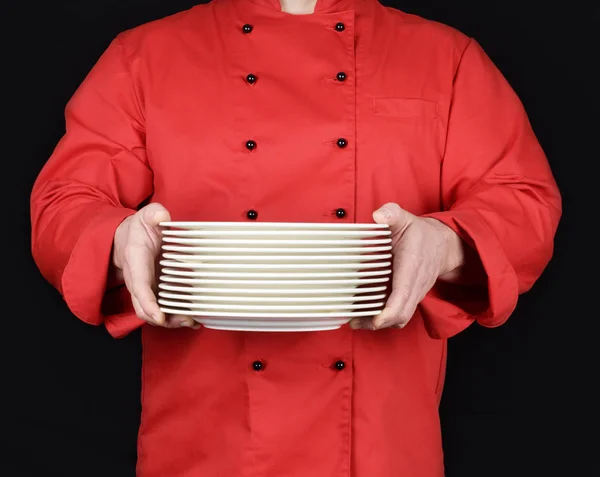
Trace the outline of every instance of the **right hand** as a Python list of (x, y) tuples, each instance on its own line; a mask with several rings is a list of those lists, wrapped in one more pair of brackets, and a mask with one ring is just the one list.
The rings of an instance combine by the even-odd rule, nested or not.
[(125, 284), (131, 295), (134, 308), (137, 316), (152, 325), (170, 328), (188, 327), (196, 329), (202, 326), (188, 316), (178, 315), (165, 315), (160, 309), (155, 295), (156, 285), (156, 266), (161, 250), (161, 231), (158, 223), (170, 221), (170, 214), (163, 206), (157, 203), (151, 203), (123, 221), (116, 230), (113, 245), (113, 265), (118, 275), (122, 274)]

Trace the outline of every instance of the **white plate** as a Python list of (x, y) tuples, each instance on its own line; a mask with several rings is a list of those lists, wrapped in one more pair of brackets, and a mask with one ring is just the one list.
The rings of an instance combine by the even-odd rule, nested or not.
[(209, 279), (183, 278), (176, 276), (163, 275), (159, 278), (161, 282), (207, 285), (209, 284), (218, 285), (242, 285), (245, 287), (257, 286), (256, 290), (259, 291), (266, 285), (269, 287), (288, 288), (302, 287), (314, 289), (324, 285), (335, 287), (341, 285), (354, 285), (354, 286), (379, 283), (384, 283), (389, 281), (389, 277), (379, 278), (349, 279), (313, 280), (285, 280), (285, 283), (281, 280), (246, 280), (224, 279)]
[(387, 260), (391, 258), (393, 254), (354, 255), (282, 255), (268, 254), (244, 255), (216, 254), (212, 255), (202, 254), (185, 254), (163, 253), (163, 258), (173, 260), (180, 261), (185, 263), (206, 261), (213, 262), (215, 261), (226, 262), (236, 261), (240, 263), (261, 261), (272, 262), (276, 261), (285, 263), (287, 262), (300, 263), (323, 262), (338, 262), (342, 261), (351, 262), (359, 262), (381, 260)]
[(187, 277), (199, 278), (203, 277), (208, 278), (233, 278), (250, 280), (259, 279), (288, 279), (292, 278), (313, 279), (346, 278), (351, 278), (355, 279), (359, 278), (390, 275), (392, 270), (388, 269), (372, 271), (357, 272), (353, 271), (331, 272), (308, 272), (304, 273), (294, 272), (234, 272), (225, 271), (221, 272), (205, 271), (189, 271), (178, 269), (163, 268), (160, 272), (166, 275), (182, 276)]
[(208, 320), (195, 320), (198, 321), (204, 321), (203, 326), (210, 329), (222, 331), (254, 332), (306, 332), (329, 331), (339, 329), (342, 325), (333, 325), (333, 326), (321, 324), (311, 326), (287, 327), (268, 326), (262, 327), (254, 327), (250, 325), (240, 324), (224, 325), (221, 323)]
[(230, 320), (203, 318), (194, 318), (194, 320), (202, 324), (204, 327), (216, 330), (231, 331), (266, 332), (309, 332), (335, 330), (348, 323), (349, 319), (344, 318), (312, 321), (304, 322), (300, 324), (293, 322), (263, 322), (255, 320)]
[(158, 303), (163, 306), (175, 308), (196, 309), (211, 311), (218, 311), (222, 310), (244, 312), (266, 312), (270, 311), (275, 312), (303, 312), (326, 313), (330, 312), (347, 313), (353, 310), (379, 308), (384, 307), (384, 302), (352, 304), (351, 303), (343, 304), (292, 305), (233, 304), (211, 303), (192, 303), (188, 301), (175, 301), (159, 298)]
[(318, 238), (324, 237), (339, 238), (353, 238), (391, 236), (391, 230), (355, 231), (357, 230), (251, 230), (247, 229), (243, 230), (227, 229), (221, 230), (162, 230), (163, 236), (184, 237), (200, 238), (209, 237), (220, 237), (224, 238), (231, 237), (243, 237), (263, 239), (273, 239), (281, 237), (295, 237)]
[(296, 319), (298, 320), (311, 318), (317, 320), (324, 320), (334, 318), (347, 318), (348, 320), (355, 317), (374, 316), (381, 312), (383, 308), (366, 311), (336, 312), (310, 313), (276, 312), (245, 312), (239, 313), (237, 312), (223, 311), (188, 310), (176, 308), (160, 307), (162, 312), (168, 314), (176, 314), (188, 316), (213, 317), (234, 318), (242, 318), (247, 320), (250, 318), (258, 318), (267, 319), (272, 318), (276, 322), (285, 323), (285, 318)]
[(317, 246), (334, 246), (339, 247), (354, 246), (386, 245), (392, 242), (392, 238), (376, 239), (265, 239), (249, 238), (245, 239), (189, 238), (163, 236), (162, 239), (164, 243), (172, 243), (192, 245), (240, 245), (248, 247), (258, 247), (268, 245), (285, 245), (306, 247)]
[(370, 229), (374, 228), (381, 229), (390, 227), (386, 224), (368, 223), (307, 223), (301, 222), (297, 223), (291, 222), (204, 222), (200, 221), (196, 222), (191, 221), (181, 222), (171, 221), (173, 222), (161, 222), (159, 225), (163, 227), (186, 228), (192, 229), (213, 228), (255, 228), (259, 229), (270, 228), (276, 228), (285, 229), (289, 228), (300, 229)]
[(349, 296), (360, 295), (368, 293), (373, 293), (386, 292), (387, 286), (378, 286), (358, 288), (355, 286), (343, 286), (332, 288), (325, 287), (315, 288), (282, 288), (276, 287), (272, 288), (262, 287), (226, 287), (219, 286), (197, 287), (171, 285), (167, 283), (159, 283), (158, 287), (163, 290), (188, 293), (200, 296), (205, 293), (209, 295), (215, 294), (232, 295), (252, 295), (256, 297), (263, 295), (293, 295), (316, 296)]
[(391, 245), (375, 247), (327, 247), (323, 248), (315, 247), (304, 247), (300, 248), (294, 247), (242, 247), (238, 246), (226, 247), (210, 247), (212, 246), (201, 247), (168, 245), (162, 245), (162, 249), (169, 252), (179, 252), (191, 255), (196, 254), (200, 255), (217, 254), (242, 254), (247, 253), (278, 254), (345, 254), (349, 255), (356, 254), (364, 254), (386, 252), (391, 251), (392, 247)]
[(260, 270), (324, 270), (349, 269), (353, 270), (373, 268), (382, 268), (391, 266), (391, 261), (367, 262), (334, 263), (335, 265), (327, 263), (298, 264), (280, 263), (271, 264), (257, 263), (249, 263), (247, 264), (241, 263), (184, 263), (175, 261), (161, 260), (160, 265), (166, 267), (192, 269), (219, 270), (230, 270), (235, 269), (251, 271)]
[(163, 291), (158, 292), (159, 297), (168, 299), (207, 302), (226, 303), (245, 303), (249, 304), (254, 303), (349, 303), (382, 300), (386, 298), (386, 294), (382, 294), (358, 296), (347, 295), (331, 296), (298, 296), (294, 297), (286, 296), (265, 296), (261, 297), (253, 296), (207, 295), (191, 294), (187, 288), (188, 293), (171, 293)]

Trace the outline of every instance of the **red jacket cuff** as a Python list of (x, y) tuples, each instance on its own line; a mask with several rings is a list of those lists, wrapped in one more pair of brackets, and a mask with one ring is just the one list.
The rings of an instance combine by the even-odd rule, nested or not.
[(112, 250), (114, 234), (120, 223), (129, 216), (134, 214), (136, 210), (107, 206), (93, 212), (98, 216), (89, 223), (76, 242), (62, 276), (61, 288), (64, 299), (72, 313), (84, 322), (93, 325), (105, 324), (109, 332), (114, 336), (121, 337), (144, 323), (135, 316), (129, 294), (124, 286), (107, 293), (107, 285), (112, 256)]
[(438, 220), (448, 226), (476, 251), (487, 278), (487, 284), (483, 283), (481, 287), (472, 287), (439, 283), (421, 303), (420, 308), (428, 333), (435, 338), (448, 338), (458, 333), (475, 321), (486, 327), (496, 327), (504, 323), (515, 309), (518, 298), (518, 279), (515, 272), (495, 234), (481, 217), (476, 209), (457, 209), (448, 211), (432, 213), (427, 216)]

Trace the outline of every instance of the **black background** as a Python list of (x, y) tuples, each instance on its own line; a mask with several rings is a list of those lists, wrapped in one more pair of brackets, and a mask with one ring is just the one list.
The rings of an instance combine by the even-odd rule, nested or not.
[[(522, 297), (516, 311), (507, 324), (496, 329), (471, 328), (451, 340), (446, 386), (441, 408), (447, 477), (600, 475), (595, 446), (598, 442), (594, 390), (599, 375), (594, 328), (600, 316), (593, 287), (597, 281), (597, 253), (593, 196), (600, 156), (596, 145), (599, 126), (598, 78), (593, 76), (600, 54), (600, 42), (596, 36), (600, 10), (595, 1), (573, 1), (558, 7), (542, 1), (388, 0), (388, 4), (453, 26), (478, 40), (521, 97), (539, 140), (546, 151), (564, 198), (564, 214), (557, 237), (555, 257), (532, 291)], [(82, 324), (70, 314), (56, 291), (41, 278), (30, 256), (29, 195), (33, 181), (64, 131), (63, 110), (67, 101), (113, 37), (122, 30), (193, 6), (194, 0), (54, 0), (39, 4), (17, 1), (2, 3), (2, 123), (3, 204), (4, 296), (0, 353), (0, 476), (134, 476), (140, 405), (140, 334), (114, 341), (103, 329)]]

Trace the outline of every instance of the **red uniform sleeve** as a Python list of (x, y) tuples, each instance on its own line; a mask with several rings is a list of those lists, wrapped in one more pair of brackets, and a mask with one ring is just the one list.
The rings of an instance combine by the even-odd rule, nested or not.
[(561, 215), (561, 198), (545, 155), (533, 132), (522, 104), (503, 76), (475, 41), (471, 40), (464, 52), (455, 77), (441, 177), (443, 211), (427, 215), (446, 224), (476, 251), (475, 259), (480, 261), (486, 277), (479, 288), (439, 283), (419, 306), (429, 333), (434, 338), (447, 338), (459, 332), (475, 321), (486, 327), (497, 327), (506, 321), (515, 308), (519, 294), (531, 288), (552, 257), (555, 232)]
[(146, 159), (143, 111), (128, 66), (128, 57), (118, 37), (104, 53), (66, 106), (66, 132), (35, 182), (31, 196), (32, 244), (33, 257), (42, 274), (62, 295), (71, 311), (84, 322), (95, 325), (105, 324), (113, 336), (121, 336), (144, 323), (135, 317), (129, 294), (123, 286), (107, 291), (107, 285), (115, 230), (126, 217), (135, 213), (140, 204), (153, 193), (153, 176)]

